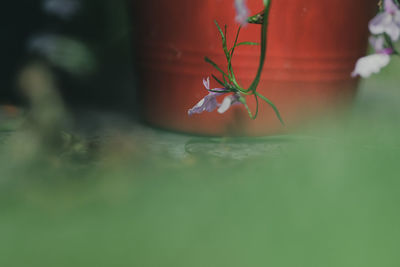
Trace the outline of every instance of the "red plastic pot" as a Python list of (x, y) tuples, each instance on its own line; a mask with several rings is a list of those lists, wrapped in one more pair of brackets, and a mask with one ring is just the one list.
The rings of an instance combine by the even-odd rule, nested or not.
[[(250, 119), (244, 107), (237, 105), (222, 116), (216, 112), (197, 115), (189, 117), (186, 112), (207, 94), (201, 79), (218, 73), (211, 66), (204, 62), (204, 56), (210, 57), (221, 66), (226, 66), (219, 35), (213, 21), (217, 20), (221, 25), (228, 24), (228, 41), (232, 43), (238, 25), (234, 23), (235, 12), (232, 0), (145, 0), (134, 4), (135, 17), (140, 22), (136, 40), (142, 89), (143, 116), (145, 120), (151, 124), (162, 128), (196, 134), (215, 135), (265, 135), (285, 132), (334, 110), (340, 110), (351, 103), (357, 90), (358, 80), (350, 77), (356, 61), (361, 56), (365, 54), (368, 35), (368, 22), (377, 11), (377, 0), (273, 0), (271, 7), (267, 59), (259, 88), (260, 92), (274, 102), (282, 114), (287, 126), (283, 127), (268, 104), (261, 103), (258, 119), (254, 120)], [(258, 68), (259, 47), (242, 47), (237, 49), (233, 64), (238, 81), (245, 86), (250, 84)], [(249, 25), (241, 32), (240, 41), (260, 41), (260, 25)], [(253, 14), (262, 11), (262, 0), (249, 0), (248, 4)], [(255, 100), (248, 98), (249, 106), (255, 110)]]

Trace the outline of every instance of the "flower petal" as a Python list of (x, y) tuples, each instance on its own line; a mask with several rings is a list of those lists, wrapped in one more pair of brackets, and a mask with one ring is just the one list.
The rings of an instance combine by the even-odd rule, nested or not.
[(385, 0), (384, 5), (385, 12), (392, 14), (393, 14), (397, 11), (399, 10), (397, 6), (393, 1), (394, 0)]
[(232, 96), (226, 96), (223, 101), (218, 110), (218, 113), (222, 114), (226, 112), (231, 106), (233, 101), (234, 100)]
[(210, 90), (210, 79), (208, 76), (206, 80), (204, 77), (203, 82), (204, 87), (208, 90)]
[(379, 73), (380, 70), (384, 67), (388, 65), (390, 61), (390, 55), (384, 54), (374, 54), (362, 58), (357, 61), (355, 69), (352, 74), (353, 77), (360, 76), (364, 78), (368, 77), (374, 73)]
[(376, 52), (380, 51), (384, 49), (385, 40), (383, 36), (381, 35), (377, 37), (373, 36), (372, 35), (369, 39), (369, 41), (371, 45), (374, 49)]
[(389, 14), (385, 12), (382, 12), (372, 19), (369, 24), (369, 29), (371, 33), (376, 35), (378, 34), (382, 34), (386, 31), (386, 27), (392, 23), (392, 16)]
[(188, 111), (188, 115), (191, 116), (194, 114), (199, 114), (205, 111), (210, 112), (214, 111), (218, 106), (218, 103), (216, 99), (216, 94), (212, 93), (210, 93), (206, 96), (196, 104), (193, 108)]
[(399, 10), (395, 12), (393, 16), (393, 19), (396, 25), (398, 25), (399, 28), (400, 26), (400, 10)]
[(188, 110), (188, 115), (191, 116), (194, 114), (197, 114), (203, 112), (204, 108), (203, 107), (205, 100), (204, 98), (200, 100), (192, 109)]
[(213, 111), (218, 107), (218, 103), (216, 99), (215, 95), (210, 95), (206, 97), (207, 99), (204, 105), (204, 110), (208, 112), (212, 112)]

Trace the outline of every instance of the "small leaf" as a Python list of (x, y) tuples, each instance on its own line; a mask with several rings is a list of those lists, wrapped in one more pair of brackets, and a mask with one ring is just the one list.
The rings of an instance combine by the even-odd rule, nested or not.
[(240, 42), (242, 43), (235, 44), (229, 51), (229, 52), (231, 55), (232, 56), (234, 49), (240, 46), (248, 45), (251, 46), (256, 46), (261, 44), (254, 42)]
[[(231, 60), (230, 57), (230, 53), (228, 51), (226, 35), (223, 32), (220, 26), (216, 20), (214, 21), (222, 38), (222, 45), (226, 58), (228, 62)], [(225, 25), (225, 33), (227, 29), (227, 25)]]
[(221, 36), (223, 41), (226, 39), (224, 34), (221, 28), (216, 20), (214, 22), (217, 27), (219, 32)]
[(241, 26), (240, 26), (237, 31), (233, 47), (229, 50), (231, 58), (232, 58), (234, 51), (235, 48), (238, 42), (239, 35), (241, 30)]
[(278, 109), (277, 108), (269, 99), (257, 92), (255, 92), (255, 95), (259, 97), (269, 104), (273, 109), (276, 115), (280, 121), (282, 125), (286, 125), (285, 124), (282, 118)]
[(259, 112), (259, 100), (257, 95), (254, 95), (256, 102), (256, 111), (254, 116), (253, 119), (254, 121), (257, 117)]
[(225, 77), (229, 79), (229, 77), (217, 64), (207, 57), (205, 57), (205, 61), (210, 64), (220, 72), (223, 76), (224, 81), (226, 84), (226, 81)]
[(248, 113), (249, 117), (253, 119), (253, 116), (251, 111), (249, 107), (246, 102), (244, 103), (243, 103)]
[(224, 83), (220, 80), (214, 75), (212, 73), (212, 76), (218, 83), (224, 87), (226, 87), (226, 84)]
[(240, 42), (242, 43), (238, 43), (236, 46), (236, 47), (244, 45), (251, 45), (249, 46), (255, 45), (253, 46), (261, 45), (259, 43), (255, 42)]

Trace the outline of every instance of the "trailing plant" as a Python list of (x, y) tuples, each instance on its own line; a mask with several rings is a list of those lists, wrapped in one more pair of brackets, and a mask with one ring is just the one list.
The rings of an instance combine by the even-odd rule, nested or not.
[[(219, 113), (225, 113), (232, 105), (243, 105), (247, 110), (251, 119), (256, 119), (259, 111), (259, 105), (260, 99), (271, 106), (280, 122), (284, 124), (282, 117), (278, 109), (271, 100), (257, 91), (266, 58), (267, 46), (267, 40), (268, 20), (271, 4), (271, 0), (263, 0), (264, 8), (262, 12), (250, 17), (247, 16), (248, 10), (243, 0), (235, 1), (238, 16), (237, 21), (241, 23), (237, 30), (235, 39), (232, 47), (228, 47), (227, 36), (227, 24), (222, 29), (216, 20), (215, 24), (221, 37), (223, 51), (226, 58), (227, 64), (225, 70), (214, 62), (211, 58), (205, 57), (205, 61), (213, 66), (220, 75), (220, 78), (212, 74), (213, 79), (222, 87), (211, 89), (209, 78), (203, 80), (204, 85), (209, 94), (207, 95), (191, 109), (187, 112), (190, 115), (206, 111), (211, 112), (218, 108)], [(242, 87), (237, 79), (232, 62), (236, 48), (246, 45), (260, 45), (260, 56), (259, 65), (254, 79), (248, 88)], [(261, 25), (260, 34), (261, 32), (261, 43), (249, 42), (238, 42), (240, 33), (243, 25), (248, 24), (257, 24)], [(256, 104), (256, 109), (252, 112), (247, 103), (247, 97), (254, 97)], [(215, 98), (222, 95), (227, 95), (224, 99), (221, 104)]]

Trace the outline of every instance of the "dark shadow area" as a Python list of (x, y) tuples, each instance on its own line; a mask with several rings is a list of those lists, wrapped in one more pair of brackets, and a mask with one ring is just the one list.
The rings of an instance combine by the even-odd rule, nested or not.
[(46, 65), (50, 70), (56, 92), (62, 97), (64, 103), (71, 108), (91, 108), (126, 112), (132, 114), (136, 112), (136, 97), (131, 38), (131, 21), (129, 15), (129, 6), (125, 0), (108, 1), (104, 0), (95, 1), (83, 0), (22, 0), (20, 1), (5, 1), (1, 9), (0, 24), (1, 31), (0, 54), (1, 61), (0, 68), (0, 104), (25, 105), (30, 102), (21, 86), (20, 75), (27, 66), (38, 63)]

